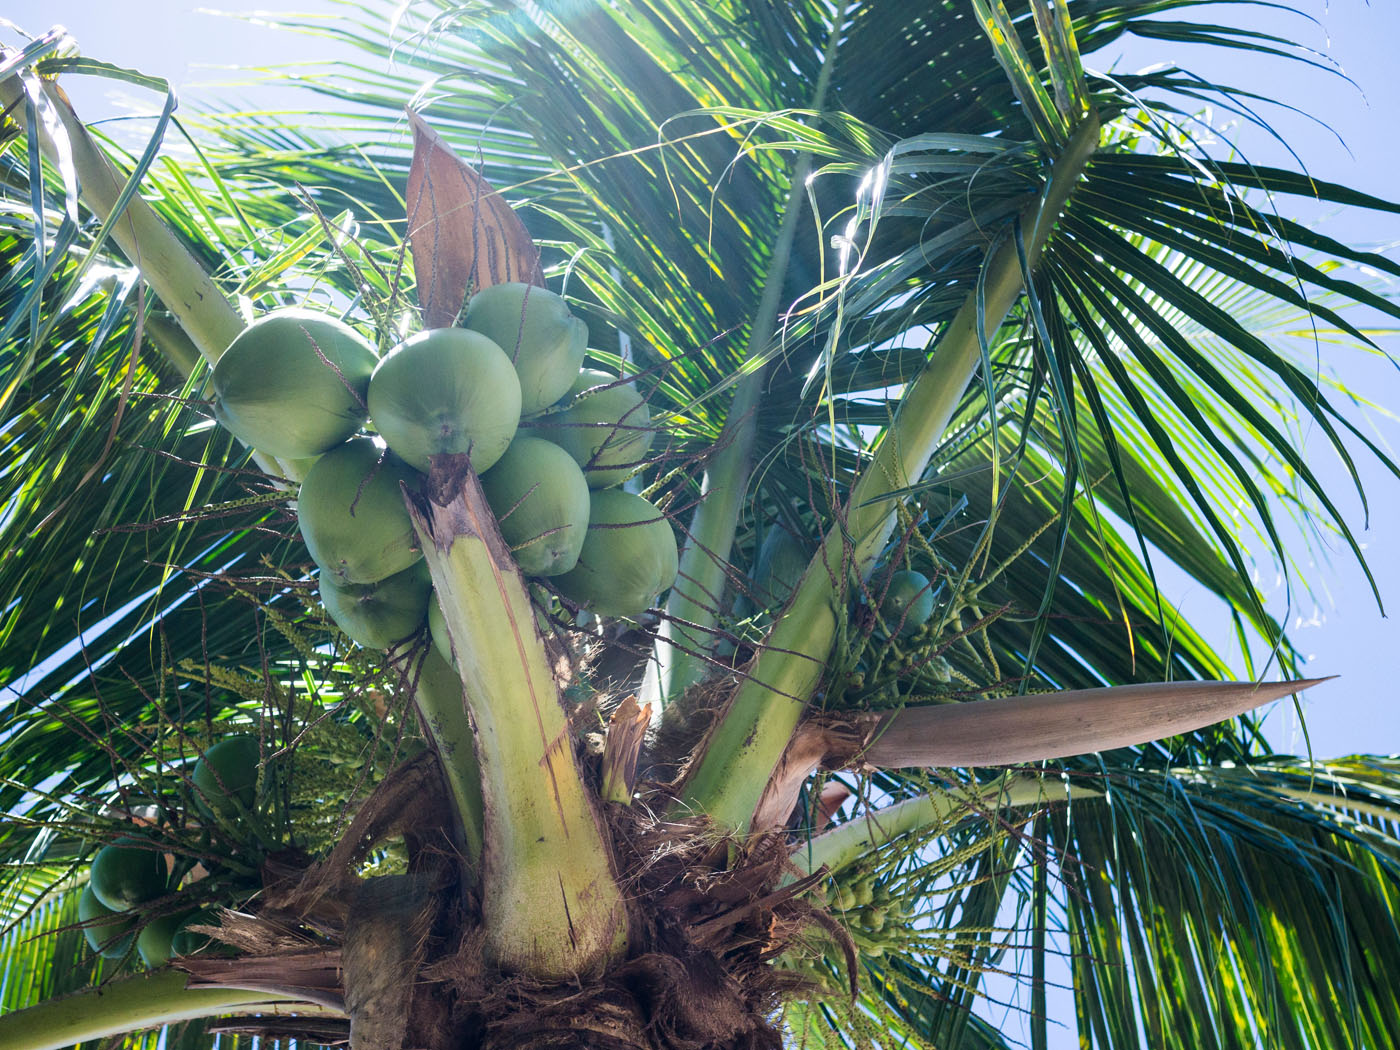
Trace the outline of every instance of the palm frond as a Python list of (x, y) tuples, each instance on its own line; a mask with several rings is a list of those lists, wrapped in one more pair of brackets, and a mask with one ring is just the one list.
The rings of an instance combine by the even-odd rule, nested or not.
[(83, 885), (76, 885), (64, 866), (50, 864), (27, 867), (20, 878), (6, 878), (3, 918), (0, 922), (0, 957), (5, 960), (4, 977), (0, 992), (0, 1009), (7, 1013), (87, 986), (113, 965), (92, 954), (79, 923), (78, 898)]
[(1253, 1046), (1257, 1040), (1307, 1048), (1388, 1045), (1400, 1022), (1400, 999), (1387, 975), (1400, 947), (1394, 904), (1400, 876), (1397, 797), (1372, 779), (1388, 765), (1371, 759), (1310, 766), (1283, 759), (1244, 767), (1137, 776), (1117, 772), (1108, 778), (1109, 802), (1080, 802), (1049, 819), (1065, 885), (1057, 905), (1073, 968), (1083, 1027), (1094, 1046), (1132, 1045), (1137, 1031), (1145, 1031), (1150, 1045), (1206, 1047)]

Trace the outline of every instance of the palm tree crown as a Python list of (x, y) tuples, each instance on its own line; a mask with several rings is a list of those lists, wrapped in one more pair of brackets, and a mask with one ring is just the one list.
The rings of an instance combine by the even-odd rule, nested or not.
[[(0, 300), (3, 658), (0, 998), (0, 1046), (36, 1048), (167, 1024), (166, 1039), (207, 1046), (211, 1031), (370, 1045), (666, 1046), (1013, 1045), (975, 1011), (986, 977), (1026, 960), (1031, 1045), (1049, 1046), (1046, 980), (1072, 977), (1081, 1045), (1389, 1047), (1399, 1029), (1400, 767), (1381, 757), (1312, 761), (1272, 753), (1251, 709), (1299, 689), (1297, 653), (1252, 583), (1253, 550), (1291, 564), (1280, 519), (1295, 514), (1334, 532), (1364, 567), (1353, 527), (1300, 448), (1304, 431), (1339, 454), (1360, 493), (1356, 456), (1398, 468), (1338, 407), (1346, 387), (1317, 375), (1318, 334), (1374, 349), (1357, 309), (1400, 317), (1381, 284), (1400, 263), (1332, 240), (1287, 216), (1305, 198), (1393, 217), (1400, 205), (1298, 173), (1210, 155), (1196, 143), (1197, 110), (1207, 103), (1252, 116), (1257, 93), (1169, 67), (1110, 77), (1080, 61), (1131, 35), (1313, 61), (1286, 38), (1216, 24), (1215, 0), (812, 0), (532, 4), (430, 0), (344, 6), (323, 31), (359, 47), (364, 61), (305, 78), (350, 130), (324, 136), (290, 115), (207, 111), (175, 124), (167, 84), (82, 56), (60, 31), (0, 53), (4, 106)], [(310, 460), (247, 448), (214, 419), (214, 362), (253, 319), (294, 305), (342, 320), (381, 356), (418, 330), (471, 326), (470, 295), (517, 280), (558, 292), (587, 330), (587, 365), (641, 394), (646, 443), (609, 478), (674, 529), (681, 553), (660, 603), (637, 615), (590, 611), (567, 577), (523, 576), (468, 455), (440, 455), (402, 492), (423, 594), (431, 583), (441, 623), (384, 649), (352, 642), (296, 525)], [(80, 72), (122, 79), (170, 100), (149, 141), (132, 145), (83, 128), (58, 86)], [(124, 846), (163, 863), (136, 926), (83, 903), (94, 854)], [(1170, 564), (1230, 607), (1245, 667), (1167, 607), (1155, 581)], [(252, 760), (213, 774), (212, 744), (234, 737)], [(526, 416), (521, 433), (561, 437), (556, 415)]]

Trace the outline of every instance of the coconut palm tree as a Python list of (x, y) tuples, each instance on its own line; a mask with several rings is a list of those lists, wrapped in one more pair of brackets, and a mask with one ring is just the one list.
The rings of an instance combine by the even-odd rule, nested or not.
[[(1335, 406), (1346, 389), (1311, 365), (1319, 344), (1372, 346), (1353, 309), (1400, 315), (1369, 274), (1400, 275), (1400, 264), (1328, 239), (1286, 216), (1295, 197), (1394, 215), (1400, 204), (1202, 150), (1194, 110), (1209, 102), (1252, 118), (1257, 95), (1171, 67), (1129, 76), (1090, 72), (1081, 58), (1132, 34), (1309, 59), (1287, 39), (1214, 24), (1209, 0), (527, 4), (433, 0), (400, 8), (347, 5), (332, 32), (364, 49), (365, 62), (307, 78), (344, 124), (332, 133), (284, 114), (211, 112), (178, 124), (164, 83), (81, 55), (58, 30), (0, 54), (5, 116), (0, 347), (5, 448), (3, 657), (7, 673), (0, 784), (5, 811), (0, 1047), (35, 1049), (103, 1038), (208, 1046), (212, 1035), (400, 1047), (1012, 1046), (975, 1008), (990, 973), (1025, 981), (1031, 1044), (1049, 1046), (1047, 983), (1072, 979), (1081, 1046), (1391, 1046), (1399, 1029), (1400, 768), (1384, 757), (1317, 761), (1272, 753), (1251, 711), (1310, 685), (1251, 581), (1252, 549), (1291, 565), (1277, 523), (1291, 513), (1361, 546), (1299, 448), (1304, 429), (1397, 469)], [(442, 617), (385, 649), (353, 644), (320, 605), (327, 587), (296, 531), (308, 461), (244, 446), (212, 418), (211, 366), (254, 319), (292, 305), (342, 319), (383, 352), (418, 330), (456, 327), (471, 294), (512, 280), (545, 285), (588, 327), (588, 360), (644, 393), (653, 444), (620, 472), (682, 542), (662, 605), (619, 618), (563, 583), (522, 575), (468, 455), (438, 455), (400, 490)], [(149, 141), (132, 145), (84, 127), (60, 87), (79, 73), (120, 78), (167, 100)], [(1245, 654), (1239, 670), (1160, 601), (1155, 572), (1170, 564), (1228, 604)], [(133, 889), (129, 915), (87, 896), (114, 869)], [(305, 390), (281, 391), (280, 414), (301, 420)]]

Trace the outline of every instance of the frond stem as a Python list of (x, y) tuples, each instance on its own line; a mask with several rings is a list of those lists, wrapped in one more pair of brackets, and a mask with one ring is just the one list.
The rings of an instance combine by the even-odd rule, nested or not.
[[(702, 752), (681, 792), (680, 808), (707, 812), (719, 827), (741, 834), (747, 831), (757, 804), (817, 686), (837, 634), (837, 612), (848, 578), (868, 576), (896, 521), (894, 493), (919, 481), (979, 364), (982, 344), (1000, 325), (1022, 292), (1023, 271), (1015, 244), (1006, 241), (986, 265), (981, 289), (973, 289), (942, 335), (933, 358), (902, 398), (897, 415), (851, 492), (843, 519), (832, 528), (808, 567), (785, 614), (776, 622), (725, 714), (702, 744)], [(1099, 145), (1098, 114), (1090, 113), (1056, 161), (1041, 199), (1022, 216), (1028, 262), (1034, 266), (1070, 194)]]
[[(187, 975), (173, 969), (123, 978), (0, 1016), (0, 1050), (52, 1050), (189, 1020), (231, 1013), (264, 1013), (281, 1012), (341, 1016), (327, 1007), (307, 1003), (292, 995), (266, 991), (220, 987), (187, 989)], [(285, 1004), (293, 1004), (297, 1005), (291, 1012)]]
[[(651, 703), (657, 719), (665, 706), (702, 677), (708, 666), (701, 655), (711, 647), (718, 610), (712, 597), (724, 593), (726, 571), (752, 466), (758, 404), (768, 373), (766, 363), (757, 363), (772, 341), (811, 166), (811, 154), (802, 151), (796, 158), (791, 175), (789, 194), (745, 353), (747, 372), (740, 381), (717, 444), (717, 451), (702, 477), (700, 500), (692, 517), (687, 540), (681, 552), (678, 582), (671, 591), (641, 692), (642, 703)], [(844, 26), (847, 2), (838, 4), (810, 108), (819, 113), (824, 104)]]
[[(816, 835), (793, 851), (789, 859), (802, 875), (823, 869), (836, 873), (860, 860), (872, 851), (905, 835), (946, 827), (967, 814), (1003, 809), (1017, 809), (1047, 804), (1052, 802), (1100, 796), (1104, 792), (1091, 786), (1063, 784), (1057, 789), (1042, 777), (1009, 774), (974, 792), (951, 790), (904, 801), (878, 810)], [(784, 881), (794, 881), (801, 876), (793, 875)]]
[[(119, 221), (112, 225), (110, 234), (211, 366), (246, 325), (242, 317), (201, 265), (139, 193), (131, 194)], [(62, 126), (84, 204), (105, 223), (109, 221), (121, 197), (125, 181), (93, 139), (56, 84), (45, 80), (41, 86)], [(254, 449), (253, 456), (259, 467), (269, 475), (299, 480), (302, 473), (292, 461), (283, 463)], [(64, 155), (46, 127), (34, 128), (42, 152), (53, 164), (59, 164)], [(0, 81), (0, 105), (7, 108), (22, 102), (23, 91), (16, 77)], [(190, 363), (174, 357), (172, 363), (186, 373)], [(164, 352), (167, 342), (157, 338), (153, 343)]]

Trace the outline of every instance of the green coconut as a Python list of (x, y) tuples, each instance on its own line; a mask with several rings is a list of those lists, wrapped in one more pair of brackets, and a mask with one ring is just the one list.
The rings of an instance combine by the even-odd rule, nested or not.
[(493, 340), (478, 332), (454, 328), (423, 331), (392, 349), (375, 368), (368, 390), (369, 412), (374, 425), (391, 449), (404, 461), (420, 471), (429, 471), (431, 456), (443, 453), (469, 453), (477, 473), (486, 471), (501, 457), (514, 436), (520, 415), (521, 385), (507, 355)]
[(574, 568), (586, 537), (590, 508), (590, 489), (579, 466), (566, 450), (542, 438), (522, 435), (516, 439), (494, 468), (480, 478), (484, 493), (521, 569), (526, 575), (555, 576)]
[(924, 574), (910, 570), (901, 570), (892, 574), (880, 604), (880, 615), (887, 628), (904, 636), (911, 635), (928, 621), (933, 612), (934, 598), (930, 582)]
[(752, 583), (755, 602), (763, 609), (776, 612), (787, 603), (807, 569), (811, 556), (805, 545), (780, 524), (775, 524), (768, 530), (759, 549)]
[(90, 947), (105, 958), (120, 958), (126, 955), (130, 949), (135, 935), (132, 929), (137, 917), (129, 913), (122, 914), (104, 904), (98, 897), (90, 882), (80, 896), (78, 906), (79, 919), (83, 924), (83, 933)]
[(649, 411), (636, 387), (630, 383), (620, 383), (618, 377), (598, 370), (584, 369), (579, 374), (556, 409), (540, 417), (532, 433), (563, 447), (583, 468), (590, 488), (606, 488), (620, 483), (638, 470), (652, 444), (656, 432), (651, 428)]
[(132, 837), (123, 837), (114, 844), (102, 847), (94, 856), (90, 870), (90, 885), (98, 900), (113, 912), (129, 911), (148, 901), (161, 896), (166, 892), (167, 872), (163, 856), (143, 840)]
[(198, 807), (207, 815), (217, 812), (228, 819), (238, 816), (240, 803), (244, 810), (251, 810), (255, 804), (260, 748), (257, 738), (247, 734), (237, 734), (225, 738), (212, 745), (195, 764), (191, 777)]
[(424, 624), (432, 588), (432, 580), (425, 561), (421, 560), (408, 568), (373, 584), (343, 584), (330, 577), (323, 577), (320, 582), (321, 599), (328, 614), (347, 636), (366, 648), (385, 649), (410, 636)]
[(672, 586), (678, 571), (678, 552), (674, 534), (663, 512), (641, 497), (615, 488), (592, 492), (589, 526), (576, 568), (555, 579), (561, 593), (601, 615), (635, 617), (653, 605), (661, 592)]
[(380, 462), (382, 450), (367, 438), (356, 438), (323, 455), (307, 474), (299, 490), (297, 509), (300, 528), (310, 554), (326, 577), (342, 583), (376, 583), (415, 564), (422, 556), (401, 492), (400, 482), (416, 486), (421, 476), (391, 454)]
[(212, 938), (207, 934), (191, 931), (189, 926), (222, 926), (218, 915), (214, 910), (206, 908), (184, 916), (172, 936), (171, 951), (174, 956), (192, 955), (204, 950), (214, 943)]
[(488, 337), (500, 346), (515, 367), (521, 387), (521, 415), (538, 413), (561, 399), (576, 378), (582, 365), (588, 335), (586, 325), (571, 314), (563, 298), (541, 287), (522, 283), (504, 283), (486, 287), (470, 299), (463, 320), (465, 326)]
[(370, 377), (378, 361), (374, 349), (354, 330), (332, 318), (304, 310), (286, 310), (267, 315), (243, 331), (224, 352), (213, 369), (216, 419), (241, 440), (266, 454), (289, 459), (312, 457), (335, 447), (358, 430), (366, 418), (365, 400)]
[(180, 924), (189, 916), (189, 912), (178, 912), (154, 917), (141, 929), (136, 939), (136, 946), (138, 954), (144, 964), (152, 969), (165, 965), (171, 958), (173, 938)]

